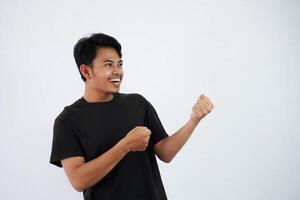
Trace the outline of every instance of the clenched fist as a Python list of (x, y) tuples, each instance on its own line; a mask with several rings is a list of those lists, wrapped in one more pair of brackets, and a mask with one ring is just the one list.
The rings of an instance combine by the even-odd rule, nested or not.
[(137, 126), (131, 130), (124, 138), (126, 142), (128, 150), (131, 151), (142, 151), (146, 150), (150, 138), (151, 132), (147, 127), (139, 126)]
[(200, 120), (206, 116), (207, 114), (211, 112), (214, 107), (213, 103), (211, 102), (209, 98), (202, 94), (197, 100), (197, 104), (196, 102), (194, 106), (193, 105), (192, 111), (191, 118), (196, 120)]

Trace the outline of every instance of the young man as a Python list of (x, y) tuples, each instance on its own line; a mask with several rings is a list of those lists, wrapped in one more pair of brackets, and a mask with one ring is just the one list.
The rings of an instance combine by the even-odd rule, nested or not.
[(213, 109), (213, 105), (209, 99), (203, 95), (200, 96), (194, 106), (189, 120), (183, 127), (170, 136), (165, 131), (153, 106), (141, 94), (125, 94), (119, 92), (123, 76), (121, 46), (115, 38), (99, 33), (79, 40), (74, 48), (74, 57), (82, 79), (85, 83), (85, 89), (84, 96), (65, 108), (55, 119), (53, 133), (52, 149), (50, 163), (63, 168), (72, 186), (78, 191), (83, 191), (84, 200), (118, 200), (122, 199), (129, 200), (163, 200), (167, 198), (161, 178), (155, 155), (164, 162), (170, 162), (186, 142), (201, 119), (207, 115)]

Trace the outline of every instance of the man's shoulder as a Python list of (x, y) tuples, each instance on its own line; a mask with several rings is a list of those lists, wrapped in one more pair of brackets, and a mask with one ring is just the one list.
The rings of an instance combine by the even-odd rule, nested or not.
[(126, 93), (121, 93), (121, 95), (129, 97), (133, 97), (143, 99), (145, 99), (143, 95), (139, 93), (128, 93), (124, 94)]
[(147, 100), (142, 94), (138, 93), (121, 93), (120, 96), (121, 97), (128, 99), (130, 101), (137, 101), (143, 104), (146, 104), (147, 102)]
[(81, 98), (78, 99), (74, 101), (74, 102), (63, 107), (62, 111), (60, 112), (56, 118), (59, 118), (65, 120), (71, 118), (72, 118), (72, 115), (73, 117), (75, 113), (79, 111), (82, 106), (84, 105)]

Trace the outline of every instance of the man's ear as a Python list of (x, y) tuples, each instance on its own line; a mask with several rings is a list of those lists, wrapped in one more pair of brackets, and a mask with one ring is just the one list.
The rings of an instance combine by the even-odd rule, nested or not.
[(81, 64), (80, 67), (80, 71), (83, 76), (87, 79), (91, 78), (90, 77), (90, 70), (88, 66), (84, 64)]

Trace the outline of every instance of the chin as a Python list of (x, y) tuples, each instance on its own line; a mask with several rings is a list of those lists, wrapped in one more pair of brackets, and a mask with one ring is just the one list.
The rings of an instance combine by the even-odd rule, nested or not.
[(116, 90), (112, 90), (111, 93), (117, 93), (121, 90), (119, 89), (114, 89)]

